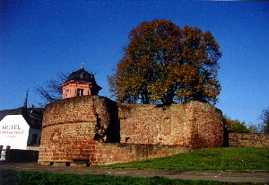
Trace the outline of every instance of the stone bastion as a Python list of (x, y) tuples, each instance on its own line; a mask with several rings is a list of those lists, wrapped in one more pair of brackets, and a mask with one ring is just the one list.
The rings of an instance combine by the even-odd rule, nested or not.
[(105, 97), (97, 96), (83, 96), (60, 100), (47, 106), (43, 118), (43, 126), (41, 136), (41, 142), (38, 162), (42, 165), (75, 165), (79, 164), (88, 165), (94, 165), (118, 163), (167, 156), (187, 151), (196, 148), (221, 146), (223, 143), (223, 129), (222, 114), (219, 110), (208, 104), (194, 101), (186, 104), (165, 106), (130, 104), (119, 104)]

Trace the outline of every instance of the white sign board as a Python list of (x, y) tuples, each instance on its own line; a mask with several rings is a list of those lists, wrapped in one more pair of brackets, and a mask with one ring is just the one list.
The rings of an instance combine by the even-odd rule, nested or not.
[(10, 146), (12, 150), (13, 149), (26, 149), (27, 147), (27, 142), (30, 128), (28, 124), (22, 115), (6, 115), (0, 122), (0, 145), (3, 145), (5, 150), (6, 146)]

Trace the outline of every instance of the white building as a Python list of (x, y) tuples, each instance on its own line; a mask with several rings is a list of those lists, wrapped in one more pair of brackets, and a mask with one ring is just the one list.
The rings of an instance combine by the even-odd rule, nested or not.
[(5, 148), (8, 146), (9, 146), (13, 149), (24, 149), (24, 151), (27, 147), (27, 143), (29, 134), (30, 127), (22, 115), (6, 115), (0, 122), (0, 145), (2, 145), (4, 149)]
[(22, 107), (17, 109), (7, 110), (0, 111), (0, 149), (6, 149), (8, 145), (12, 149), (17, 149), (26, 150), (30, 146), (39, 146), (40, 140), (40, 136), (42, 123), (42, 119), (43, 109), (37, 108), (28, 108)]

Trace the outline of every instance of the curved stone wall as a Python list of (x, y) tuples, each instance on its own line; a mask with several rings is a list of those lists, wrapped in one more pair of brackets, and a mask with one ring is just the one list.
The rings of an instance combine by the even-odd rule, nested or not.
[(98, 140), (109, 142), (119, 142), (119, 125), (117, 119), (117, 110), (115, 102), (112, 101), (107, 98), (96, 96), (83, 96), (63, 100), (50, 104), (46, 108), (43, 118), (43, 123), (39, 159), (39, 163), (52, 161), (53, 162), (89, 161), (89, 153), (91, 144)]

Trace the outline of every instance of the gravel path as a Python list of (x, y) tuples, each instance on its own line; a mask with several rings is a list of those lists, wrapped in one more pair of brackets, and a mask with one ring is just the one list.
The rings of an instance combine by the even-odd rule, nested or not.
[(223, 171), (187, 171), (181, 172), (177, 171), (157, 170), (153, 170), (147, 169), (143, 170), (131, 169), (114, 169), (104, 168), (82, 167), (56, 167), (40, 166), (34, 163), (11, 163), (5, 164), (1, 163), (0, 166), (0, 172), (6, 170), (10, 169), (14, 170), (37, 171), (43, 171), (57, 173), (66, 173), (79, 174), (83, 175), (85, 174), (104, 175), (125, 176), (148, 177), (152, 177), (157, 176), (172, 179), (208, 180), (212, 180), (228, 182), (242, 182), (263, 183), (269, 183), (269, 172), (257, 171), (245, 172)]

